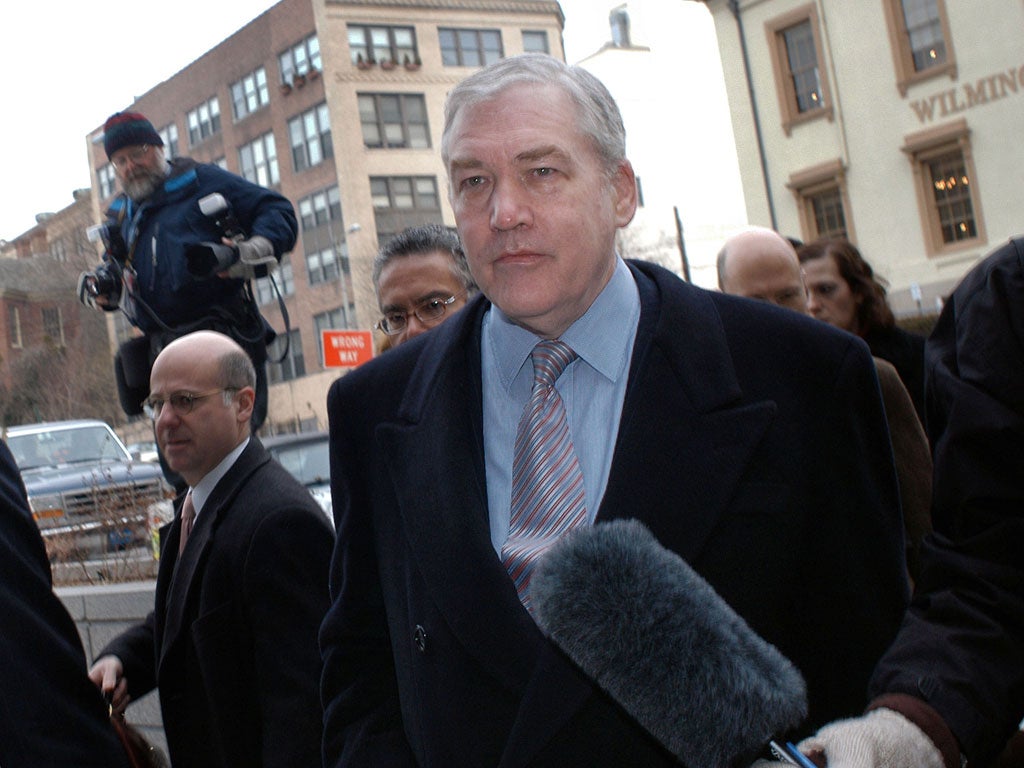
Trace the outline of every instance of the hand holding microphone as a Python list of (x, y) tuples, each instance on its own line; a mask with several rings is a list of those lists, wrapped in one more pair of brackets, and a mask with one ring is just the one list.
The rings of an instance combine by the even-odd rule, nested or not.
[(574, 530), (551, 548), (540, 561), (531, 579), (532, 608), (540, 628), (592, 679), (688, 768), (713, 768), (750, 763), (772, 738), (797, 727), (807, 715), (806, 686), (798, 670), (774, 647), (758, 636), (684, 560), (662, 546), (638, 520), (622, 520)]

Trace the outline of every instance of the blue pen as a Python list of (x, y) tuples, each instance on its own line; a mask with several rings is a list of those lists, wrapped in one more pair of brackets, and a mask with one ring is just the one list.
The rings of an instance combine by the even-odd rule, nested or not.
[(787, 741), (782, 745), (773, 740), (769, 744), (772, 751), (781, 761), (804, 768), (817, 768), (817, 766), (808, 758), (792, 743)]

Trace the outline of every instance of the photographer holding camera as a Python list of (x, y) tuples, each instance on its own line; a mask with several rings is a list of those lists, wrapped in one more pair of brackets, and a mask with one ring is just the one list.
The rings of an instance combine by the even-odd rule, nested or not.
[(251, 421), (253, 431), (263, 423), (267, 412), (267, 345), (276, 335), (259, 313), (249, 280), (267, 275), (296, 243), (297, 222), (292, 204), (279, 193), (250, 182), (217, 166), (182, 157), (166, 160), (162, 140), (149, 120), (137, 112), (118, 112), (104, 124), (104, 147), (123, 191), (108, 208), (106, 221), (89, 232), (102, 238), (106, 251), (98, 269), (81, 274), (78, 290), (82, 303), (109, 311), (120, 309), (144, 335), (123, 344), (116, 355), (115, 369), (121, 406), (130, 415), (141, 413), (148, 390), (150, 368), (159, 351), (176, 337), (201, 329), (217, 330), (232, 337), (247, 351), (257, 370), (256, 402)]

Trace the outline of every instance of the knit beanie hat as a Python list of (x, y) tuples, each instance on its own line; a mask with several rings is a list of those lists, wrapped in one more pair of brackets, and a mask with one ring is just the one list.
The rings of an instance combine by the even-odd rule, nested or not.
[(142, 115), (135, 112), (120, 112), (112, 115), (108, 118), (104, 126), (104, 146), (108, 159), (118, 150), (126, 146), (141, 145), (163, 146), (164, 142), (154, 128), (151, 122)]

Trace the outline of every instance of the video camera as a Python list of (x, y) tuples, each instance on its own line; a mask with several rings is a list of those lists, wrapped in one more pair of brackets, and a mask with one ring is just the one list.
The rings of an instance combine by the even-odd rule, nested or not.
[(92, 226), (86, 229), (87, 238), (93, 243), (102, 243), (104, 249), (103, 262), (92, 271), (81, 273), (78, 285), (78, 294), (81, 301), (89, 306), (95, 306), (99, 297), (105, 300), (99, 304), (108, 309), (115, 309), (119, 302), (122, 290), (123, 274), (123, 265), (127, 257), (127, 247), (116, 222), (108, 221), (101, 224)]
[[(237, 245), (228, 245), (221, 242), (201, 242), (186, 246), (185, 253), (188, 272), (198, 279), (206, 279), (226, 271), (239, 260), (239, 251)], [(221, 193), (213, 193), (200, 199), (198, 203), (201, 212), (207, 217), (213, 219), (223, 237), (236, 241), (244, 239), (245, 234), (235, 216), (227, 199)]]

